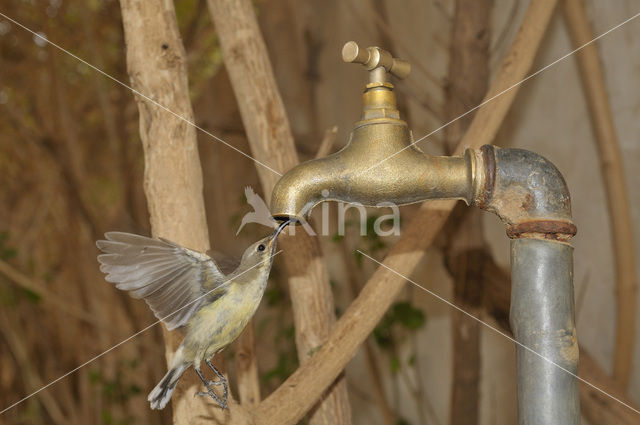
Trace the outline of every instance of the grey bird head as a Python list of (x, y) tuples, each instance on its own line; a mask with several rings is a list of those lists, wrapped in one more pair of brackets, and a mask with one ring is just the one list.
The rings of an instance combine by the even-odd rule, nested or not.
[[(242, 256), (240, 269), (246, 270), (247, 269), (256, 266), (261, 263), (266, 267), (270, 267), (277, 245), (277, 238), (280, 233), (289, 223), (289, 221), (285, 221), (278, 226), (272, 235), (266, 237), (254, 243), (246, 249)], [(264, 268), (261, 264), (258, 268)]]

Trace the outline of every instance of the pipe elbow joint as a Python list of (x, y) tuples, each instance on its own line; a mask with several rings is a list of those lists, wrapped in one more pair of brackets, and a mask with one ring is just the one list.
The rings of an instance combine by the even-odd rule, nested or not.
[(482, 189), (474, 201), (479, 207), (498, 215), (507, 227), (507, 234), (511, 239), (526, 236), (541, 237), (545, 239), (567, 240), (576, 234), (577, 229), (572, 221), (570, 195), (567, 185), (561, 173), (549, 160), (533, 152), (521, 149), (509, 148), (499, 148), (489, 145), (483, 145), (478, 156), (484, 168)]

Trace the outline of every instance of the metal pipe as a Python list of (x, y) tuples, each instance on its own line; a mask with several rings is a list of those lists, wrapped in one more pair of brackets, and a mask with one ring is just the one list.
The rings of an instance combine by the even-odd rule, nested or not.
[(520, 425), (575, 425), (580, 423), (579, 402), (576, 379), (578, 349), (574, 321), (572, 270), (572, 248), (567, 242), (577, 231), (572, 221), (569, 191), (561, 174), (551, 162), (533, 152), (517, 149), (499, 149), (489, 145), (482, 146), (479, 151), (467, 150), (463, 156), (439, 157), (427, 155), (411, 144), (412, 136), (405, 122), (400, 119), (392, 84), (385, 82), (378, 62), (369, 63), (376, 51), (389, 63), (391, 55), (376, 48), (365, 55), (357, 46), (347, 46), (346, 61), (369, 64), (372, 78), (363, 95), (363, 118), (356, 124), (348, 145), (336, 154), (301, 164), (286, 173), (273, 188), (270, 213), (277, 219), (306, 220), (316, 203), (328, 200), (355, 202), (370, 206), (383, 202), (392, 202), (398, 205), (433, 199), (459, 199), (498, 215), (506, 226), (511, 242), (512, 277), (512, 304), (510, 318), (516, 340), (520, 345), (517, 350), (518, 408)]
[(520, 149), (502, 149), (489, 145), (484, 145), (477, 156), (483, 171), (482, 187), (475, 201), (476, 205), (499, 216), (507, 228), (507, 235), (511, 238), (526, 236), (567, 240), (576, 233), (576, 228), (571, 219), (571, 209), (570, 196), (564, 177), (551, 162), (536, 153)]
[(578, 347), (574, 321), (573, 274), (572, 247), (568, 244), (561, 242), (529, 238), (511, 240), (511, 264), (512, 284), (510, 322), (515, 338), (522, 346), (517, 346), (517, 369), (518, 423), (522, 425), (578, 425), (580, 421), (579, 398), (577, 380), (569, 372), (577, 375)]
[(553, 164), (538, 154), (521, 149), (501, 149), (486, 145), (481, 148), (481, 160), (484, 177), (480, 194), (475, 203), (481, 208), (497, 214), (507, 228), (507, 234), (511, 239), (512, 284), (510, 322), (516, 340), (520, 344), (517, 348), (518, 424), (523, 425), (576, 425), (580, 423), (579, 397), (576, 378), (579, 352), (574, 320), (573, 276), (573, 249), (567, 242), (577, 231), (572, 221), (569, 191), (561, 174)]
[(325, 200), (338, 200), (372, 205), (382, 201), (402, 203), (445, 197), (461, 198), (499, 216), (507, 227), (507, 234), (512, 240), (512, 306), (510, 318), (516, 340), (523, 345), (517, 348), (518, 406), (520, 425), (550, 424), (559, 425), (575, 425), (580, 423), (579, 402), (576, 379), (568, 372), (577, 373), (578, 352), (574, 321), (572, 269), (572, 248), (567, 242), (577, 231), (572, 221), (569, 192), (561, 174), (548, 160), (532, 152), (518, 149), (500, 149), (486, 145), (479, 152), (467, 151), (464, 157), (430, 157), (418, 151), (406, 150), (408, 156), (374, 173), (362, 173), (372, 162), (366, 153), (372, 153), (376, 159), (382, 146), (370, 148), (378, 124), (360, 127), (367, 130), (367, 138), (362, 134), (342, 151), (326, 159), (304, 163), (285, 175), (277, 184), (274, 198), (278, 217), (307, 217), (313, 205)]

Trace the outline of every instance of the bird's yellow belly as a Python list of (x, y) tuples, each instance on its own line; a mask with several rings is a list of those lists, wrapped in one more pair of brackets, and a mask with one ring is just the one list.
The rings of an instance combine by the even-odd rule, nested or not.
[(199, 364), (202, 360), (210, 358), (234, 341), (240, 334), (255, 312), (262, 297), (263, 290), (259, 291), (253, 291), (243, 287), (233, 287), (223, 296), (214, 302), (200, 309), (190, 320), (188, 324), (188, 331), (183, 344), (187, 356), (192, 358), (195, 364)]

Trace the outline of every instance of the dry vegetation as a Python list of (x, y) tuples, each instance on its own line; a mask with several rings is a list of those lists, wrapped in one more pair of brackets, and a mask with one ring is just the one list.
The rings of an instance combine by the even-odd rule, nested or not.
[[(149, 213), (143, 188), (144, 160), (137, 107), (132, 92), (0, 17), (0, 206), (0, 296), (0, 409), (6, 407), (156, 321), (145, 304), (131, 299), (104, 282), (95, 260), (94, 242), (108, 229), (150, 234)], [(401, 283), (389, 283), (353, 250), (361, 248), (383, 259), (395, 242), (394, 238), (360, 237), (355, 222), (344, 237), (332, 236), (320, 239), (330, 268), (319, 271), (330, 285), (339, 317), (367, 282), (386, 282), (400, 297), (390, 307), (363, 348), (368, 383), (349, 383), (350, 400), (379, 411), (381, 424), (409, 424), (399, 407), (399, 386), (410, 392), (414, 411), (409, 415), (422, 425), (439, 423), (422, 384), (415, 333), (429, 320), (428, 313), (411, 303), (412, 293)], [(171, 413), (150, 411), (145, 396), (165, 372), (165, 346), (161, 326), (155, 326), (1, 416), (0, 424), (173, 424)], [(341, 87), (340, 62), (327, 72), (317, 59), (334, 33), (315, 22), (325, 8), (320, 2), (283, 1), (254, 3), (291, 124), (291, 151), (278, 157), (287, 165), (315, 157), (324, 135), (321, 152), (328, 153), (337, 134), (325, 130), (335, 125), (335, 117), (318, 109), (320, 93), (332, 79), (331, 91), (353, 103), (346, 93), (356, 98), (353, 120), (357, 119), (358, 86)], [(239, 82), (229, 77), (221, 59), (226, 40), (218, 40), (205, 0), (177, 0), (175, 4), (178, 25), (186, 53), (190, 99), (197, 124), (245, 152), (269, 156), (269, 141), (256, 137), (236, 101)], [(117, 2), (94, 0), (87, 2), (5, 2), (0, 11), (46, 36), (120, 81), (129, 84), (121, 9)], [(256, 171), (255, 164), (201, 132), (197, 135), (204, 182), (204, 200), (212, 248), (235, 256), (266, 231), (258, 225), (249, 225), (237, 238), (234, 234), (247, 207), (242, 194), (246, 185), (269, 192), (274, 180)], [(297, 297), (289, 277), (297, 274), (277, 263), (255, 322), (259, 392), (264, 398), (272, 392), (317, 350), (293, 324), (302, 311), (291, 310), (290, 295)], [(487, 250), (481, 231), (462, 245), (455, 243), (457, 225), (473, 218), (454, 213), (437, 244), (452, 277), (456, 279), (456, 300), (506, 327), (508, 280)], [(432, 75), (420, 59), (414, 66), (425, 86), (417, 86), (416, 80), (398, 87), (403, 115), (411, 101), (436, 124), (446, 121), (482, 99), (489, 85), (487, 68), (468, 79), (461, 74), (460, 62), (449, 67), (448, 83), (469, 84), (468, 93), (457, 92)], [(456, 379), (452, 395), (469, 414), (451, 424), (477, 424), (479, 343), (477, 328), (474, 340), (455, 359), (460, 368), (467, 364), (473, 380)], [(409, 52), (389, 27), (383, 1), (373, 0), (355, 15), (370, 23), (368, 37), (403, 55)], [(475, 129), (478, 141), (491, 142), (516, 92)], [(410, 256), (396, 264), (412, 272), (436, 232), (404, 241)], [(431, 209), (403, 208), (403, 221), (418, 229), (426, 223), (443, 225), (445, 215), (430, 221), (439, 205)], [(585, 413), (606, 421), (610, 400), (583, 391), (583, 406), (606, 406)], [(472, 115), (449, 133), (436, 149), (453, 152), (471, 122)], [(523, 77), (533, 58), (544, 29), (522, 46), (530, 61), (500, 81)], [(624, 392), (588, 357), (589, 376), (624, 397)], [(245, 373), (233, 346), (226, 354), (226, 368), (233, 383)], [(465, 39), (443, 43), (438, 54), (465, 59)], [(446, 15), (455, 24), (464, 25), (464, 13), (443, 10), (439, 2), (432, 2), (432, 12)], [(472, 58), (478, 66), (489, 67), (489, 46), (485, 44), (482, 57)], [(480, 293), (464, 294), (469, 283), (480, 286)], [(482, 16), (471, 24), (483, 28), (488, 24)], [(500, 44), (507, 30), (498, 28)], [(304, 419), (326, 424), (312, 415)], [(348, 129), (341, 128), (339, 136), (344, 139)], [(455, 326), (468, 326), (459, 317)], [(619, 412), (621, 422), (631, 417)], [(454, 339), (462, 331), (454, 327)], [(351, 12), (359, 7), (348, 2)]]

